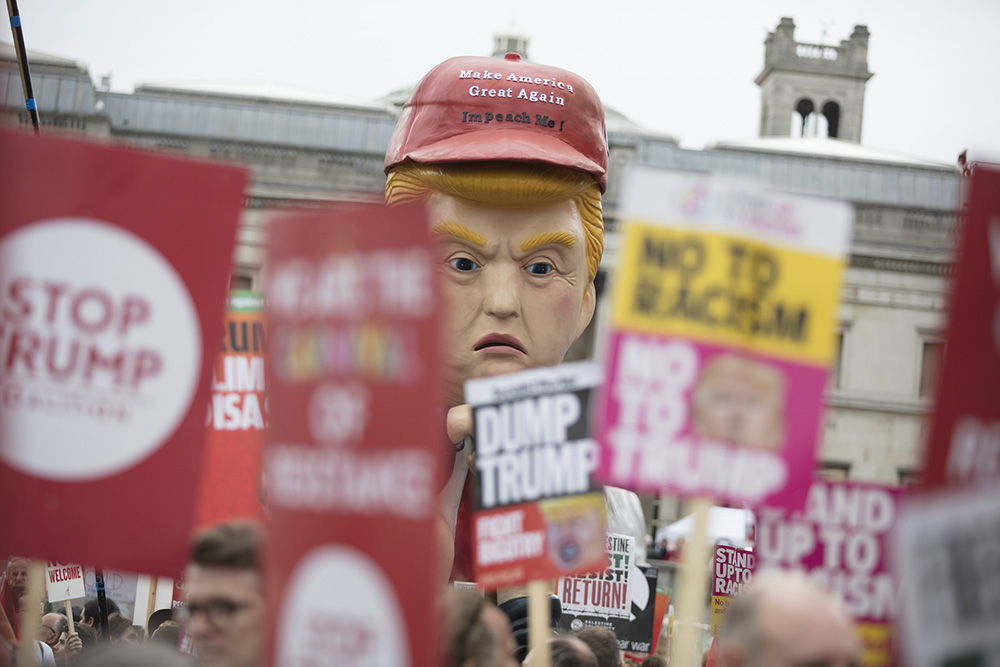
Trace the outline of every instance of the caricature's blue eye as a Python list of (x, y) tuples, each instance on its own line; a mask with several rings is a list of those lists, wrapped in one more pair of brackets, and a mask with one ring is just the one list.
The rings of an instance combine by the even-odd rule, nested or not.
[(529, 266), (527, 270), (531, 273), (535, 275), (545, 275), (551, 273), (554, 269), (552, 265), (546, 262), (539, 262), (533, 264)]
[(459, 271), (473, 271), (480, 267), (477, 263), (466, 257), (458, 257), (449, 261), (450, 266), (451, 266)]

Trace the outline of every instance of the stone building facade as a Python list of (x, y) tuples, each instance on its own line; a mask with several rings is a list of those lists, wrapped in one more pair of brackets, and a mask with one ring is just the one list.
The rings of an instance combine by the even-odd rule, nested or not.
[[(829, 473), (888, 483), (906, 481), (918, 468), (932, 366), (938, 353), (962, 176), (954, 166), (866, 149), (859, 144), (867, 66), (868, 31), (861, 26), (838, 47), (795, 44), (791, 19), (784, 19), (765, 44), (765, 67), (758, 80), (762, 88), (761, 137), (752, 141), (719, 143), (700, 150), (682, 149), (674, 137), (644, 129), (610, 108), (607, 112), (611, 150), (609, 185), (604, 201), (608, 238), (598, 282), (599, 289), (614, 268), (618, 241), (618, 203), (622, 176), (631, 164), (745, 176), (777, 188), (846, 200), (855, 208), (856, 224), (837, 331), (838, 361), (829, 387), (827, 420), (819, 460)], [(146, 84), (127, 94), (95, 87), (85, 67), (65, 58), (30, 52), (33, 85), (44, 132), (66, 132), (129, 145), (141, 150), (160, 150), (245, 164), (253, 170), (233, 264), (233, 286), (257, 288), (267, 229), (275, 213), (295, 209), (334, 206), (343, 201), (380, 199), (384, 179), (381, 163), (407, 87), (375, 100), (351, 100), (321, 93), (270, 86), (183, 84)], [(13, 47), (0, 42), (0, 123), (28, 125)], [(838, 104), (837, 137), (791, 137), (791, 115), (805, 95), (821, 110), (831, 100)], [(579, 358), (591, 355), (594, 335), (590, 330), (571, 354)], [(527, 50), (524, 36), (498, 36), (495, 47), (518, 44)]]

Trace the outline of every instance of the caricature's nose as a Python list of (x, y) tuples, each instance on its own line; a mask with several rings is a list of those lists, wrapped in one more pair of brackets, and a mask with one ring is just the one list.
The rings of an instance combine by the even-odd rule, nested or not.
[(501, 318), (516, 317), (520, 315), (520, 276), (516, 267), (494, 266), (485, 268), (484, 273), (483, 287), (484, 291), (483, 297), (485, 313)]

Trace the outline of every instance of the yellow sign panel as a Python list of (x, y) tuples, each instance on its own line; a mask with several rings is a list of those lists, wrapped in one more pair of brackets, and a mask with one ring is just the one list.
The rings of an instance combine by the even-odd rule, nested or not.
[(682, 337), (741, 348), (776, 357), (818, 365), (829, 364), (833, 353), (833, 336), (843, 261), (831, 256), (781, 248), (729, 234), (632, 222), (626, 225), (612, 318), (617, 327), (644, 333)]

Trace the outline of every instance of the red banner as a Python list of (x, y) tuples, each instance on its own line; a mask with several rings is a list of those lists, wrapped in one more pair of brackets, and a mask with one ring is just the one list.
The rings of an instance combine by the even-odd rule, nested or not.
[(57, 137), (36, 137), (26, 132), (1, 132), (0, 137), (0, 344), (0, 502), (5, 519), (0, 536), (0, 551), (172, 576), (185, 564), (194, 511), (193, 495), (201, 456), (210, 377), (246, 176), (245, 171)]
[(271, 381), (271, 423), (263, 461), (266, 501), (272, 516), (268, 581), (275, 613), (268, 633), (271, 664), (328, 664), (336, 655), (338, 664), (407, 666), (434, 664), (434, 601), (439, 585), (430, 574), (436, 570), (434, 543), (440, 430), (440, 380), (437, 305), (427, 221), (422, 207), (388, 209), (374, 205), (290, 218), (274, 222), (268, 262), (269, 370)]
[(249, 291), (234, 291), (229, 294), (220, 347), (213, 371), (211, 400), (208, 407), (207, 424), (208, 429), (196, 520), (196, 525), (200, 527), (235, 518), (263, 518), (260, 496), (260, 456), (269, 415), (266, 372), (265, 368), (266, 334), (263, 296)]
[(946, 342), (936, 390), (936, 405), (924, 467), (925, 485), (936, 486), (1000, 480), (1000, 372), (1000, 227), (1000, 171), (986, 168), (979, 164), (972, 174), (968, 192), (968, 207), (962, 227), (962, 236), (951, 300)]

